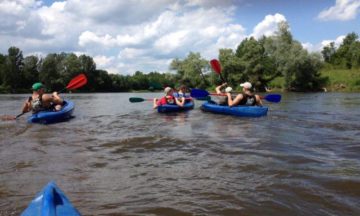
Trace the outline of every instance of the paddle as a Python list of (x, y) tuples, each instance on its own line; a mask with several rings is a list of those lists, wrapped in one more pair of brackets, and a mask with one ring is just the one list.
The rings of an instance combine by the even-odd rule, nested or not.
[[(200, 89), (192, 89), (191, 92), (191, 97), (198, 98), (206, 97), (210, 95), (222, 96), (226, 96), (226, 94), (209, 93), (208, 91)], [(279, 94), (269, 94), (265, 96), (260, 96), (261, 99), (265, 99), (267, 101), (277, 103), (281, 101), (281, 95)]]
[[(87, 83), (87, 79), (85, 75), (84, 74), (80, 74), (72, 79), (65, 88), (58, 92), (60, 93), (67, 89), (68, 90), (74, 90), (83, 86)], [(14, 117), (15, 116), (4, 116), (0, 119), (5, 120), (15, 120), (26, 113), (27, 112), (22, 112), (24, 113), (19, 114)]]
[(153, 101), (153, 99), (146, 99), (138, 97), (130, 97), (129, 100), (131, 103), (136, 103), (146, 101)]
[(221, 73), (222, 69), (221, 71), (221, 66), (218, 60), (216, 59), (212, 59), (210, 62), (211, 67), (212, 67), (216, 74), (217, 73), (219, 75), (222, 81), (222, 82), (226, 82)]

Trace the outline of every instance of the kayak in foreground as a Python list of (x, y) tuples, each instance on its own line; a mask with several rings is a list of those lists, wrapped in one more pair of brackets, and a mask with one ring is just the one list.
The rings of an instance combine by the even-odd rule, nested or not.
[(22, 212), (21, 216), (81, 216), (77, 209), (73, 207), (69, 200), (56, 184), (52, 181), (47, 184), (42, 190), (41, 192), (37, 194), (35, 198), (34, 198), (26, 209)]
[(38, 123), (47, 124), (65, 121), (71, 118), (74, 110), (74, 103), (71, 101), (64, 100), (64, 103), (62, 109), (58, 111), (41, 111), (37, 113), (34, 114), (28, 118), (28, 122), (31, 123)]
[(191, 101), (186, 102), (183, 107), (176, 105), (172, 105), (168, 104), (164, 105), (161, 105), (157, 107), (157, 111), (160, 113), (176, 112), (190, 110), (194, 108), (194, 104), (193, 100), (189, 100)]
[(232, 115), (236, 116), (253, 117), (259, 117), (267, 115), (268, 109), (268, 107), (252, 106), (234, 106), (232, 107), (219, 105), (214, 103), (208, 102), (204, 102), (206, 103), (202, 104), (201, 108), (203, 111), (210, 112), (218, 114)]

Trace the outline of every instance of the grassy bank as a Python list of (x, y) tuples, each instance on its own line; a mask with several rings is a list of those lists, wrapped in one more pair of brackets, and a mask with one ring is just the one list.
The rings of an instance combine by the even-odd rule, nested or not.
[(326, 87), (328, 91), (347, 92), (360, 92), (360, 69), (345, 70), (343, 69), (323, 69), (321, 72), (322, 76), (330, 78), (329, 79), (329, 81)]
[[(328, 82), (325, 87), (326, 91), (337, 92), (360, 92), (360, 69), (354, 69), (350, 70), (342, 69), (325, 69), (325, 68), (320, 71), (322, 77), (328, 77)], [(284, 84), (284, 79), (283, 77), (279, 77), (275, 79), (269, 84), (270, 89), (271, 88), (277, 91), (282, 91), (282, 87)]]

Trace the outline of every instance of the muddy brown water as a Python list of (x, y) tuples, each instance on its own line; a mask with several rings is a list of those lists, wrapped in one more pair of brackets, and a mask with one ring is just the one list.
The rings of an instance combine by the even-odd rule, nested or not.
[[(201, 101), (196, 101), (196, 108), (189, 112), (170, 114), (159, 114), (153, 110), (151, 102), (129, 103), (129, 97), (152, 98), (161, 94), (155, 93), (118, 93), (114, 94), (63, 94), (65, 98), (75, 102), (74, 118), (67, 122), (49, 125), (27, 124), (25, 115), (14, 121), (0, 121), (0, 215), (19, 215), (47, 182), (54, 180), (83, 215), (356, 215), (360, 215), (360, 93), (338, 93), (284, 94), (280, 104), (266, 103), (269, 107), (268, 116), (259, 118), (238, 118), (202, 112), (199, 108)], [(0, 95), (0, 115), (17, 115), (22, 102), (28, 95)]]

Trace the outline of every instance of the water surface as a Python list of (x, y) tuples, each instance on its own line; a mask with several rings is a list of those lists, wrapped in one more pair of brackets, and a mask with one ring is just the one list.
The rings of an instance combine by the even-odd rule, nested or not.
[[(16, 121), (0, 121), (0, 215), (19, 215), (42, 187), (49, 181), (54, 180), (83, 215), (360, 215), (360, 94), (352, 93), (283, 94), (282, 103), (266, 103), (269, 107), (268, 116), (259, 118), (238, 118), (202, 112), (199, 108), (201, 102), (197, 101), (195, 109), (188, 112), (172, 114), (159, 114), (153, 110), (151, 102), (129, 103), (128, 97), (152, 98), (161, 95), (156, 93), (118, 93), (114, 94), (63, 94), (65, 98), (75, 102), (74, 118), (67, 122), (49, 125), (26, 124), (26, 114)], [(0, 115), (15, 115), (19, 113), (20, 107), (27, 95), (0, 95)]]

